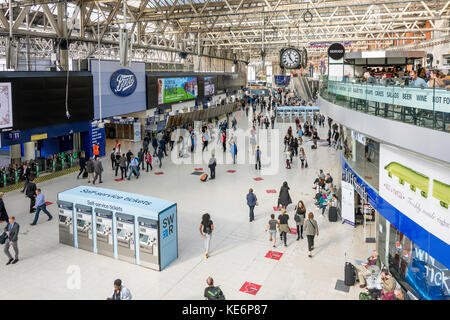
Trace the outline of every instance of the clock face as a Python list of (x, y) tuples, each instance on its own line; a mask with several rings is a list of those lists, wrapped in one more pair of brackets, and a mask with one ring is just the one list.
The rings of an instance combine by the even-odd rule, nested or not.
[(301, 63), (301, 55), (299, 51), (293, 48), (288, 48), (283, 51), (280, 58), (282, 66), (285, 68), (290, 69), (298, 69)]

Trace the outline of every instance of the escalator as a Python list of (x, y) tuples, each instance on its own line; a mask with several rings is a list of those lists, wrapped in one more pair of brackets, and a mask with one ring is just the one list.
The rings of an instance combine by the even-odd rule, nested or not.
[(304, 87), (308, 97), (309, 98), (304, 100), (311, 101), (312, 99), (312, 92), (310, 87), (309, 82), (306, 77), (301, 77), (301, 79), (303, 83)]

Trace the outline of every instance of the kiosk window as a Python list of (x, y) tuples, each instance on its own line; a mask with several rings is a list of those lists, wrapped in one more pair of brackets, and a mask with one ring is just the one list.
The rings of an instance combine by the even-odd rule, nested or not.
[(144, 243), (147, 243), (148, 241), (148, 235), (142, 235), (141, 233), (140, 237), (140, 241)]
[(118, 236), (121, 237), (125, 237), (125, 231), (123, 229), (119, 229), (121, 230), (118, 230)]
[(99, 232), (103, 232), (104, 230), (104, 226), (100, 224), (97, 224), (97, 231)]
[(85, 221), (83, 220), (79, 220), (78, 219), (77, 224), (79, 227), (84, 227), (85, 225)]
[(60, 222), (64, 222), (62, 223), (66, 222), (67, 218), (66, 216), (59, 216), (59, 218)]

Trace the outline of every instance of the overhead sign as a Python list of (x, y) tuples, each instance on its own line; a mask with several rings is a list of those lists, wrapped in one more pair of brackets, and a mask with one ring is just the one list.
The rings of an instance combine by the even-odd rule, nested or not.
[(137, 78), (135, 74), (131, 71), (127, 69), (119, 69), (112, 74), (110, 80), (110, 87), (114, 94), (124, 97), (128, 96), (134, 93), (136, 89), (137, 85)]
[(328, 56), (333, 59), (336, 60), (342, 59), (344, 56), (345, 52), (345, 48), (342, 44), (338, 43), (334, 43), (328, 47)]
[(5, 83), (0, 83), (0, 129), (10, 128), (13, 127), (12, 106), (12, 102), (11, 83), (9, 83), (3, 82)]
[(328, 81), (328, 92), (333, 94), (342, 95), (358, 99), (398, 105), (433, 111), (448, 112), (450, 105), (450, 96), (447, 90), (443, 89), (425, 89), (410, 87), (388, 87), (377, 85), (370, 85), (346, 83), (338, 81)]
[(450, 243), (450, 168), (400, 151), (396, 148), (382, 144), (380, 146), (380, 163), (379, 182), (380, 196), (382, 197), (398, 210), (425, 229), (448, 244)]

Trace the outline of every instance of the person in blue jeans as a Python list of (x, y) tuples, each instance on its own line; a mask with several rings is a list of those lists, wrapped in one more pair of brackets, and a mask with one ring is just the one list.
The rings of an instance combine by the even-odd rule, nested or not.
[(127, 179), (130, 180), (133, 173), (134, 172), (136, 176), (137, 180), (139, 177), (139, 164), (140, 164), (138, 159), (133, 155), (131, 155), (130, 167), (130, 171), (129, 175)]
[(254, 219), (254, 207), (255, 207), (257, 202), (257, 198), (255, 194), (253, 193), (253, 189), (251, 188), (250, 187), (249, 192), (247, 195), (247, 205), (249, 206), (250, 210), (250, 221), (251, 223)]
[(37, 221), (38, 221), (40, 212), (41, 210), (49, 217), (48, 221), (51, 221), (53, 217), (52, 216), (48, 211), (46, 208), (46, 203), (44, 195), (42, 193), (40, 188), (39, 187), (36, 191), (36, 201), (35, 205), (36, 211), (34, 221), (29, 225), (36, 225)]

